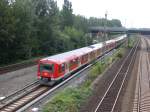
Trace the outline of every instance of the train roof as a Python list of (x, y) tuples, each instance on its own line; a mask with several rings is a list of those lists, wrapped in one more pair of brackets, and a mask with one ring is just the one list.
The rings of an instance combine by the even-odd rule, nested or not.
[(116, 41), (114, 40), (116, 39), (114, 39), (106, 41), (106, 44), (108, 44)]
[(98, 44), (91, 45), (93, 48), (94, 49), (96, 50), (103, 47), (103, 44), (102, 43), (98, 43)]
[(72, 51), (68, 51), (70, 52), (67, 52), (59, 54), (54, 55), (43, 59), (40, 61), (45, 61), (46, 60), (55, 62), (60, 63), (65, 62), (65, 60), (69, 58), (73, 58), (77, 56), (73, 54)]
[(45, 60), (52, 61), (58, 63), (62, 63), (66, 61), (74, 58), (77, 57), (81, 56), (88, 53), (101, 47), (102, 47), (102, 43), (98, 43), (100, 44), (96, 44), (89, 46), (81, 48), (67, 52), (59, 54), (54, 55), (43, 59), (40, 61), (47, 61)]
[[(86, 47), (81, 48), (67, 52), (59, 54), (58, 54), (48, 57), (42, 59), (39, 61), (47, 61), (45, 60), (51, 61), (57, 63), (62, 63), (75, 58), (81, 56), (90, 52), (94, 50), (96, 50), (103, 47), (103, 44), (102, 43), (98, 43), (98, 44), (91, 45)], [(124, 35), (119, 37), (118, 38), (106, 41), (106, 44), (108, 44), (112, 42), (118, 41), (124, 38), (126, 36)]]
[(55, 55), (45, 58), (40, 61), (42, 61), (46, 60), (51, 61), (58, 63), (62, 63), (66, 61), (74, 58), (85, 54), (92, 51), (92, 49), (90, 48), (85, 47), (83, 48), (78, 49), (63, 53)]
[(127, 35), (124, 35), (120, 36), (114, 39), (117, 41), (124, 39), (126, 36), (127, 38)]

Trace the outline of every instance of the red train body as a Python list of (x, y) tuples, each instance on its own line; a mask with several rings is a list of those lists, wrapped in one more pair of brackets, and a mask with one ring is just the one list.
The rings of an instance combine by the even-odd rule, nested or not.
[(107, 41), (105, 45), (101, 43), (92, 45), (87, 47), (82, 48), (56, 55), (41, 59), (38, 64), (38, 74), (37, 72), (38, 80), (39, 78), (41, 84), (46, 84), (50, 85), (59, 80), (67, 76), (74, 71), (83, 66), (86, 64), (87, 64), (99, 57), (106, 52), (111, 51), (109, 50), (113, 49), (121, 43), (120, 41), (123, 41), (126, 36), (125, 35), (120, 37), (119, 37), (115, 39)]

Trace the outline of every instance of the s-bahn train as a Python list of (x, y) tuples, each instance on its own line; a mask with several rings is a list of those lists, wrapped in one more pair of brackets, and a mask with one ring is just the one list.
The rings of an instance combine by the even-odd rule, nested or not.
[(126, 39), (126, 35), (123, 35), (121, 36), (111, 40), (106, 41), (106, 43), (105, 44), (101, 43), (96, 44), (89, 46), (81, 48), (67, 52), (59, 54), (44, 58), (40, 60), (39, 59), (38, 66), (38, 71), (37, 75), (38, 79), (40, 82), (40, 84), (48, 85), (52, 85), (59, 80), (64, 78), (70, 75), (71, 73), (93, 61), (101, 56), (107, 52), (108, 52), (113, 49), (122, 44), (125, 40)]

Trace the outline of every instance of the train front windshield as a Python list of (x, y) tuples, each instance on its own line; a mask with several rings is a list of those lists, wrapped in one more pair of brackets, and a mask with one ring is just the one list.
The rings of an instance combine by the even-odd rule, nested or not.
[(54, 71), (54, 64), (40, 64), (40, 72), (45, 71), (50, 72), (48, 73), (53, 73)]

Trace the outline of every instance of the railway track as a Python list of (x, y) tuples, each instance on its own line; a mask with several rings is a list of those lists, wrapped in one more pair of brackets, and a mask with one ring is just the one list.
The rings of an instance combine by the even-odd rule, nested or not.
[(137, 98), (138, 96), (137, 101), (137, 112), (140, 112), (141, 102), (141, 73), (142, 75), (141, 68), (142, 70), (141, 63), (141, 58), (142, 58), (140, 54), (140, 57), (139, 62), (140, 60), (139, 67), (137, 68), (141, 69), (137, 72), (139, 72), (138, 75), (139, 73), (138, 84), (138, 95)]
[[(62, 82), (58, 84), (53, 87), (42, 86), (37, 83), (39, 82), (36, 82), (25, 87), (24, 90), (20, 90), (17, 92), (16, 92), (9, 96), (7, 97), (11, 97), (15, 96), (16, 98), (14, 99), (10, 99), (12, 100), (8, 101), (9, 98), (6, 98), (0, 101), (1, 102), (0, 104), (1, 104), (0, 108), (0, 112), (13, 112), (15, 111), (20, 112), (24, 111), (33, 105), (46, 97), (52, 93), (65, 84), (75, 77), (80, 73), (84, 71), (94, 65), (92, 64), (90, 64), (81, 70), (72, 75), (68, 78)], [(20, 91), (25, 91), (25, 88), (27, 92), (26, 92), (21, 95), (20, 94), (18, 95), (20, 96), (16, 97)], [(30, 89), (30, 90), (28, 89), (29, 87)]]
[(30, 91), (28, 94), (21, 96), (23, 97), (18, 98), (12, 102), (8, 103), (8, 104), (3, 106), (0, 110), (2, 112), (12, 112), (16, 111), (21, 107), (28, 103), (29, 102), (33, 99), (34, 99), (45, 92), (49, 90), (49, 87), (41, 86), (36, 87), (34, 90)]
[(8, 66), (0, 67), (0, 75), (5, 74), (3, 73), (8, 73), (9, 72), (18, 70), (24, 68), (29, 67), (35, 65), (36, 65), (37, 61), (38, 60), (40, 59), (33, 59), (35, 60), (30, 60), (32, 61), (18, 63), (9, 65)]
[[(133, 112), (144, 112), (142, 111), (148, 112), (150, 109), (150, 90), (149, 92), (150, 86), (150, 67), (149, 52), (149, 45), (148, 41), (150, 41), (144, 37), (144, 41), (143, 41), (146, 45), (145, 47), (147, 48), (143, 48), (144, 52), (142, 52), (139, 59), (138, 73), (137, 88), (136, 86), (137, 90), (135, 96), (134, 103)], [(146, 68), (147, 69), (145, 74), (143, 71), (144, 71), (143, 68), (144, 65), (146, 65), (145, 69)], [(144, 78), (145, 77), (148, 79), (146, 80), (144, 80)], [(145, 61), (145, 64), (143, 62)], [(144, 82), (143, 84), (143, 79), (144, 81)], [(143, 60), (144, 58), (145, 60)], [(149, 86), (146, 86), (147, 85)], [(145, 87), (147, 88), (144, 88)]]
[(36, 81), (32, 83), (27, 85), (23, 88), (11, 94), (0, 100), (0, 111), (7, 107), (14, 102), (15, 102), (20, 98), (28, 94), (32, 91), (33, 91), (40, 86), (38, 82), (39, 81)]
[[(94, 64), (90, 64), (81, 70), (77, 72), (70, 77), (65, 80), (59, 84), (53, 87), (50, 87), (42, 86), (37, 82), (39, 81), (36, 81), (26, 86), (22, 89), (15, 92), (10, 95), (6, 96), (4, 99), (0, 100), (0, 112), (12, 112), (16, 111), (21, 110), (21, 111), (27, 108), (29, 106), (30, 106), (36, 102), (37, 102), (51, 93), (56, 90), (60, 87), (62, 86), (77, 75), (93, 65)], [(28, 106), (24, 108), (24, 107), (27, 103), (28, 104), (30, 105), (26, 105)], [(23, 109), (22, 108), (23, 106)]]
[(121, 92), (122, 88), (123, 87), (129, 71), (132, 64), (135, 58), (137, 49), (139, 44), (139, 40), (136, 45), (132, 48), (128, 55), (122, 64), (116, 75), (110, 84), (108, 88), (99, 102), (96, 108), (95, 108), (94, 112), (113, 112), (118, 111), (118, 109), (117, 111), (115, 107), (117, 104), (117, 102)]
[[(68, 78), (59, 84), (55, 85), (54, 87), (50, 87), (40, 86), (38, 83), (38, 81), (28, 85), (22, 89), (12, 94), (1, 100), (0, 101), (0, 112), (12, 112), (16, 111), (19, 112), (24, 111), (30, 107), (38, 102), (42, 102), (40, 101), (45, 98), (62, 86), (69, 81), (75, 77), (79, 74), (92, 66), (97, 62), (104, 57), (106, 56), (104, 55), (92, 63), (88, 65), (82, 69), (78, 71), (74, 74), (73, 74)], [(109, 54), (109, 53), (110, 52), (106, 53)]]

